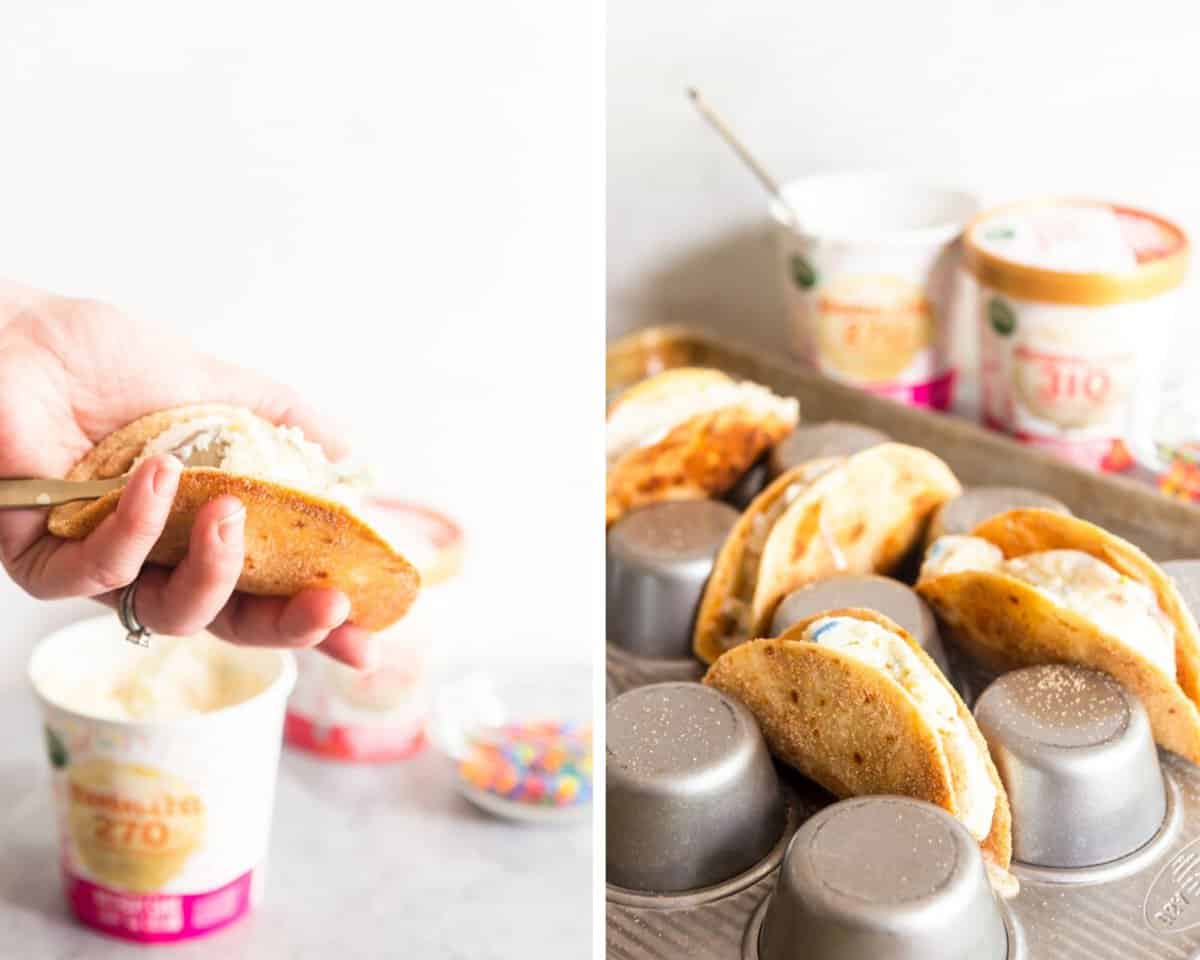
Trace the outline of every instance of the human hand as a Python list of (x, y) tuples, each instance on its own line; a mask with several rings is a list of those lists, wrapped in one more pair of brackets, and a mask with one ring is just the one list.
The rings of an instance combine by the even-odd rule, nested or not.
[[(246, 407), (272, 422), (298, 426), (334, 460), (347, 452), (335, 429), (318, 418), (294, 392), (252, 372), (196, 352), (186, 341), (135, 321), (105, 304), (57, 296), (0, 281), (0, 477), (61, 477), (101, 438), (146, 413), (184, 404), (218, 401)], [(290, 598), (252, 596), (234, 591), (243, 563), (244, 506), (234, 497), (222, 496), (205, 505), (196, 517), (185, 559), (174, 570), (143, 564), (164, 527), (182, 468), (172, 456), (148, 459), (133, 472), (114, 513), (83, 541), (64, 541), (47, 533), (45, 510), (0, 511), (0, 559), (13, 580), (32, 596), (45, 599), (87, 595), (115, 607), (121, 589), (141, 573), (136, 594), (136, 617), (153, 632), (182, 636), (205, 628), (233, 643), (290, 647), (315, 647), (352, 666), (369, 666), (371, 634), (348, 623), (350, 600), (337, 589), (308, 589)]]

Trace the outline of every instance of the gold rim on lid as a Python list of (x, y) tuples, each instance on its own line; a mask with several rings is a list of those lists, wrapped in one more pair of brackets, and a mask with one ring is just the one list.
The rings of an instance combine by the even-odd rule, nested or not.
[[(964, 235), (964, 264), (980, 284), (1020, 299), (1081, 306), (1100, 306), (1149, 299), (1178, 287), (1185, 277), (1190, 253), (1187, 236), (1178, 226), (1162, 217), (1139, 209), (1083, 198), (1055, 198), (1016, 203), (985, 211), (969, 223)], [(1092, 273), (1051, 270), (1005, 258), (980, 245), (976, 238), (983, 228), (1002, 215), (1049, 206), (1079, 206), (1107, 208), (1119, 215), (1153, 222), (1172, 240), (1167, 251), (1139, 263), (1133, 271)]]

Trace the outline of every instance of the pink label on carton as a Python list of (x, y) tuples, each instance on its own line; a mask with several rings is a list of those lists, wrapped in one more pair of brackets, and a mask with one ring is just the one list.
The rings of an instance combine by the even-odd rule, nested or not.
[(389, 762), (406, 758), (419, 752), (425, 744), (425, 735), (421, 725), (411, 729), (387, 727), (356, 726), (341, 724), (322, 724), (290, 709), (285, 716), (284, 737), (286, 742), (329, 759), (360, 762)]
[(66, 894), (75, 914), (84, 924), (116, 937), (141, 942), (175, 942), (205, 935), (226, 926), (247, 913), (250, 907), (253, 869), (217, 890), (194, 894), (147, 894), (119, 891), (101, 886), (67, 872), (65, 876)]
[(956, 376), (956, 371), (951, 370), (931, 380), (911, 385), (891, 384), (866, 386), (869, 392), (910, 405), (944, 411), (951, 407)]

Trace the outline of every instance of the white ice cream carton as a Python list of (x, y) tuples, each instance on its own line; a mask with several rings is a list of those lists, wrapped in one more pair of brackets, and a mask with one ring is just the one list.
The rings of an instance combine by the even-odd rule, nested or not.
[(791, 342), (800, 357), (829, 377), (914, 406), (947, 409), (952, 405), (956, 374), (953, 358), (953, 332), (959, 289), (957, 241), (964, 225), (979, 209), (974, 198), (967, 193), (888, 174), (841, 174), (810, 177), (787, 184), (782, 191), (798, 222), (777, 201), (771, 205)]
[(296, 678), (293, 657), (286, 652), (232, 646), (207, 635), (185, 638), (153, 637), (149, 651), (128, 643), (114, 616), (82, 620), (48, 636), (34, 649), (29, 675), (42, 709), (53, 784), (65, 895), (80, 921), (111, 935), (142, 942), (171, 942), (194, 938), (226, 926), (246, 913), (261, 895), (286, 699)]
[(288, 705), (285, 729), (287, 743), (331, 760), (358, 762), (391, 762), (413, 755), (423, 747), (431, 698), (426, 666), (434, 643), (444, 635), (459, 602), (457, 576), (461, 557), (462, 534), (456, 523), (433, 509), (395, 498), (379, 496), (368, 498), (361, 509), (364, 517), (420, 570), (422, 589), (407, 614), (395, 625), (375, 635), (380, 662), (370, 670), (357, 670), (334, 661), (318, 651), (302, 650), (297, 652), (298, 680)]
[(981, 400), (986, 423), (1086, 467), (1118, 472), (1133, 465), (1128, 445), (1148, 436), (1155, 415), (1180, 285), (1188, 264), (1188, 242), (1176, 225), (1145, 211), (1087, 200), (1037, 200), (989, 211), (972, 223), (965, 234), (965, 262), (977, 281)]

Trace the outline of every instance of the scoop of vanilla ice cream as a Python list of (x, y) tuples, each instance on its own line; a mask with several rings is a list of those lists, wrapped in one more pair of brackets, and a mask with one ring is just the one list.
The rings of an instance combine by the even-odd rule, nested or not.
[(1083, 551), (1064, 549), (1034, 552), (1005, 560), (1001, 551), (993, 544), (979, 537), (947, 535), (937, 539), (930, 547), (921, 570), (921, 579), (947, 574), (974, 570), (1002, 572), (1027, 583), (1052, 602), (1076, 613), (1152, 662), (1170, 678), (1176, 675), (1174, 624), (1161, 608), (1156, 595), (1148, 586), (1123, 575), (1106, 563)]
[(225, 643), (207, 633), (186, 637), (155, 636), (149, 650), (131, 648), (113, 661), (111, 669), (61, 676), (49, 675), (41, 681), (46, 697), (75, 712), (101, 719), (124, 721), (168, 721), (219, 710), (250, 699), (270, 685), (269, 673), (250, 665), (257, 651), (246, 651)]
[(187, 467), (210, 467), (226, 472), (259, 478), (318, 495), (357, 504), (360, 498), (360, 491), (369, 481), (365, 471), (350, 465), (331, 462), (319, 445), (307, 439), (298, 427), (274, 425), (245, 409), (225, 414), (200, 416), (174, 424), (148, 442), (133, 466), (150, 457), (166, 453), (174, 455)]
[(1003, 565), (1004, 557), (1000, 549), (985, 539), (971, 536), (947, 534), (936, 539), (930, 546), (923, 561), (920, 573), (921, 579), (971, 570), (997, 570)]
[(1054, 602), (1083, 616), (1147, 658), (1170, 678), (1176, 675), (1174, 625), (1160, 608), (1155, 593), (1147, 586), (1123, 575), (1103, 561), (1081, 551), (1063, 549), (1039, 552), (1011, 558), (1004, 565), (1004, 571), (1033, 586)]
[(961, 716), (954, 698), (926, 664), (922, 662), (903, 638), (872, 622), (850, 617), (823, 617), (809, 625), (803, 635), (805, 640), (836, 650), (885, 673), (904, 689), (931, 727), (939, 733), (948, 759), (963, 772), (964, 782), (959, 785), (959, 817), (976, 839), (982, 840), (989, 834), (996, 803), (996, 790), (981, 752)]

